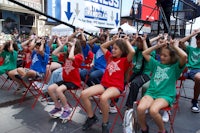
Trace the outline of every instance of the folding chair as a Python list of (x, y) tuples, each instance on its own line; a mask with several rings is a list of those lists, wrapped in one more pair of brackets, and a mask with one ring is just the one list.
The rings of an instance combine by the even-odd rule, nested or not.
[[(128, 69), (126, 73), (125, 80), (125, 88), (123, 92), (118, 96), (111, 99), (110, 99), (112, 103), (116, 107), (117, 111), (117, 113), (115, 117), (114, 118), (112, 125), (110, 129), (110, 133), (112, 133), (116, 123), (118, 119), (118, 117), (120, 117), (123, 123), (123, 120), (124, 116), (122, 111), (121, 113), (121, 110), (124, 104), (124, 102), (126, 98), (126, 94), (129, 87), (129, 83), (128, 83), (130, 78), (132, 74), (132, 72), (133, 64), (131, 64)], [(94, 102), (96, 103), (96, 108), (95, 106), (94, 112), (96, 111), (97, 107), (100, 108), (99, 103), (99, 101), (98, 101), (93, 97)], [(121, 101), (117, 102), (114, 100), (119, 98), (121, 99)]]
[[(34, 108), (36, 104), (39, 99), (40, 95), (41, 96), (47, 101), (47, 99), (43, 92), (42, 92), (41, 88), (43, 88), (46, 81), (46, 75), (44, 79), (28, 79), (28, 83), (29, 81), (28, 86), (25, 81), (22, 81), (24, 80), (17, 76), (16, 77), (16, 78), (20, 79), (22, 84), (23, 84), (26, 89), (20, 101), (20, 104), (23, 102), (28, 92), (30, 92), (34, 98), (35, 99), (33, 104), (32, 105), (32, 109)], [(42, 84), (42, 86), (38, 87), (39, 86), (35, 83), (37, 82), (41, 82)]]
[[(1, 90), (3, 88), (5, 84), (9, 82), (9, 80), (11, 80), (7, 74), (6, 73), (7, 77), (3, 76), (6, 74), (4, 74), (1, 76), (0, 77), (2, 80), (3, 81), (4, 81), (2, 85), (1, 86)], [(12, 80), (8, 88), (7, 87), (8, 92), (15, 83), (16, 85), (15, 81)]]
[[(82, 66), (80, 67), (88, 70), (86, 76), (84, 83), (81, 84), (81, 87), (74, 89), (73, 90), (69, 88), (69, 89), (66, 90), (72, 95), (72, 96), (75, 100), (76, 102), (73, 110), (70, 116), (69, 120), (70, 122), (75, 112), (77, 107), (80, 105), (82, 109), (86, 112), (86, 111), (80, 100), (80, 98), (77, 93), (79, 91), (81, 91), (85, 89), (86, 87), (86, 83), (88, 79), (89, 75), (89, 72), (91, 68), (90, 65), (86, 65), (88, 66)], [(70, 103), (68, 101), (68, 104), (72, 107)]]
[[(172, 107), (169, 106), (162, 109), (160, 110), (165, 111), (168, 113), (169, 117), (170, 130), (169, 133), (174, 133), (174, 122), (176, 115), (177, 112), (179, 108), (179, 99), (181, 95), (181, 90), (183, 83), (184, 80), (182, 79), (184, 79), (183, 74), (182, 74), (178, 80), (176, 82), (176, 92), (177, 90), (175, 101), (172, 106)], [(135, 131), (135, 132), (139, 132), (140, 128), (139, 126), (137, 112), (136, 114), (138, 103), (139, 105), (140, 100), (136, 101), (135, 100), (133, 107), (134, 107), (133, 111), (134, 109), (133, 114), (134, 112), (133, 117), (133, 127)], [(184, 74), (185, 69), (183, 72)]]
[[(178, 80), (176, 82), (176, 88), (179, 89), (184, 88), (184, 81), (185, 83), (186, 77), (184, 76), (188, 69), (186, 68), (185, 68), (182, 73)], [(183, 89), (185, 96), (186, 94), (184, 89)]]
[[(29, 78), (28, 81), (28, 83), (29, 81), (28, 86), (25, 81), (18, 76), (15, 77), (19, 79), (20, 79), (22, 84), (23, 84), (26, 89), (21, 99), (20, 103), (22, 103), (24, 100), (28, 92), (30, 92), (34, 98), (35, 99), (33, 104), (32, 105), (32, 109), (34, 108), (36, 104), (40, 97), (41, 96), (47, 101), (48, 101), (45, 95), (42, 91), (42, 89), (47, 81), (46, 81), (48, 76), (50, 72), (48, 71), (47, 71), (43, 79), (35, 79)], [(35, 83), (40, 83), (43, 85), (37, 86), (39, 85)], [(51, 63), (50, 58), (48, 64), (50, 64)]]

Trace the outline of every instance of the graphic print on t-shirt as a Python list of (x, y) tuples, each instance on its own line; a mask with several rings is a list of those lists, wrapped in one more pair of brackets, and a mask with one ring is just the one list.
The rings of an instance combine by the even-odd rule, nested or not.
[(113, 74), (111, 73), (113, 73), (120, 70), (119, 66), (118, 68), (118, 63), (121, 61), (119, 60), (116, 62), (112, 61), (109, 63), (107, 68), (110, 76)]
[(192, 59), (194, 63), (198, 62), (199, 57), (200, 59), (200, 54), (197, 52), (193, 51), (192, 54), (191, 59)]
[(10, 55), (6, 55), (5, 60), (5, 64), (7, 64), (8, 63), (10, 59)]
[(70, 60), (66, 60), (64, 69), (67, 75), (74, 69), (75, 69), (72, 65), (73, 62)]
[(96, 57), (97, 59), (104, 55), (102, 51), (101, 50), (100, 48), (96, 53)]
[(155, 74), (154, 79), (155, 83), (158, 85), (163, 81), (166, 79), (170, 79), (169, 78), (167, 74), (167, 70), (168, 72), (169, 68), (163, 68), (162, 70), (162, 68), (158, 66)]
[(34, 63), (37, 62), (39, 60), (37, 54), (35, 54), (32, 60), (32, 65), (36, 64)]

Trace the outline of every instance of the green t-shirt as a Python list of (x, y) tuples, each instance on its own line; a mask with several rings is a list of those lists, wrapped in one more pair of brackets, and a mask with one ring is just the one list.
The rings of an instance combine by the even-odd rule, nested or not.
[(3, 56), (4, 62), (0, 67), (0, 75), (6, 73), (4, 72), (9, 71), (15, 69), (17, 66), (17, 58), (18, 54), (17, 51), (13, 50), (15, 51), (11, 52), (3, 51), (0, 55), (2, 58)]
[[(149, 76), (150, 78), (151, 73), (150, 66), (149, 61), (148, 63), (145, 59), (144, 69), (143, 73)], [(152, 56), (155, 60), (156, 55), (156, 51), (152, 51), (151, 54), (151, 58)]]
[[(52, 62), (58, 62), (58, 57), (52, 54)], [(52, 50), (54, 50), (59, 46), (57, 44), (52, 44)], [(67, 47), (66, 44), (63, 48), (63, 51), (60, 52), (66, 52), (67, 51)]]
[[(136, 51), (135, 56), (134, 56), (132, 61), (134, 65), (133, 72), (135, 73), (139, 73), (142, 68), (143, 58), (142, 52), (144, 51), (140, 50), (136, 47), (134, 47), (135, 51)], [(151, 72), (149, 68), (149, 62), (147, 62), (144, 58), (144, 65), (143, 72), (141, 73), (146, 74), (149, 76), (150, 76)], [(157, 52), (153, 51), (152, 50), (151, 55), (154, 59), (156, 54), (156, 53)]]
[(146, 93), (156, 97), (170, 97), (170, 99), (173, 99), (168, 103), (172, 104), (175, 98), (176, 94), (176, 81), (180, 76), (184, 68), (185, 67), (181, 68), (179, 66), (179, 62), (176, 63), (171, 65), (166, 65), (162, 64), (158, 61), (151, 57), (149, 63), (149, 67), (152, 72), (152, 77), (150, 81), (150, 85)]
[(141, 67), (142, 69), (142, 65), (143, 59), (142, 50), (140, 50), (136, 47), (133, 47), (135, 50), (136, 51), (134, 56), (132, 62), (134, 65), (133, 72), (136, 73), (140, 72)]
[(186, 48), (186, 51), (188, 55), (188, 60), (187, 67), (190, 69), (200, 69), (200, 48), (195, 48), (188, 45)]

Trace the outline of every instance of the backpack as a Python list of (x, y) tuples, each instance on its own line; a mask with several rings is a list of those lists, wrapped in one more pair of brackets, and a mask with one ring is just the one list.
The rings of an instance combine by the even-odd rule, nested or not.
[(133, 130), (133, 116), (132, 118), (133, 112), (133, 108), (130, 109), (125, 111), (125, 113), (123, 121), (123, 133), (134, 133)]

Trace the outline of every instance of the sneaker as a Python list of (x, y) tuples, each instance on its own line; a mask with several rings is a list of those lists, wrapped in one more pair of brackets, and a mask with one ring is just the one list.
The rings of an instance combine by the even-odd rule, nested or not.
[(192, 102), (192, 104), (191, 111), (195, 113), (199, 113), (200, 111), (198, 103), (198, 101), (193, 99)]
[(47, 104), (50, 105), (54, 105), (55, 104), (53, 100), (50, 98), (49, 97)]
[(163, 122), (168, 122), (169, 120), (169, 113), (168, 115), (167, 111), (164, 111), (162, 118)]
[(14, 93), (18, 94), (19, 92), (20, 94), (23, 89), (24, 91), (24, 86), (22, 85), (18, 85), (18, 86)]
[(102, 123), (102, 133), (109, 133), (109, 123), (107, 122), (106, 124)]
[(148, 114), (149, 113), (149, 109), (146, 109), (145, 112), (145, 114)]
[[(117, 110), (116, 106), (112, 106), (114, 107), (110, 106), (109, 109), (109, 113), (113, 114), (117, 113)], [(99, 113), (102, 114), (102, 112), (103, 111), (99, 110)]]
[(117, 113), (117, 109), (116, 106), (112, 106), (114, 107), (110, 106), (109, 109), (109, 113), (113, 114)]
[(52, 109), (49, 113), (49, 115), (53, 118), (58, 118), (54, 115), (62, 111), (62, 109), (60, 108), (56, 108)]
[(65, 119), (66, 119), (70, 116), (71, 112), (70, 108), (69, 110), (64, 110), (61, 116), (60, 115), (60, 119), (64, 120)]
[(95, 115), (91, 118), (88, 117), (85, 123), (86, 124), (83, 124), (82, 130), (84, 131), (88, 129), (94, 124), (99, 121), (98, 120), (98, 119), (96, 115)]

